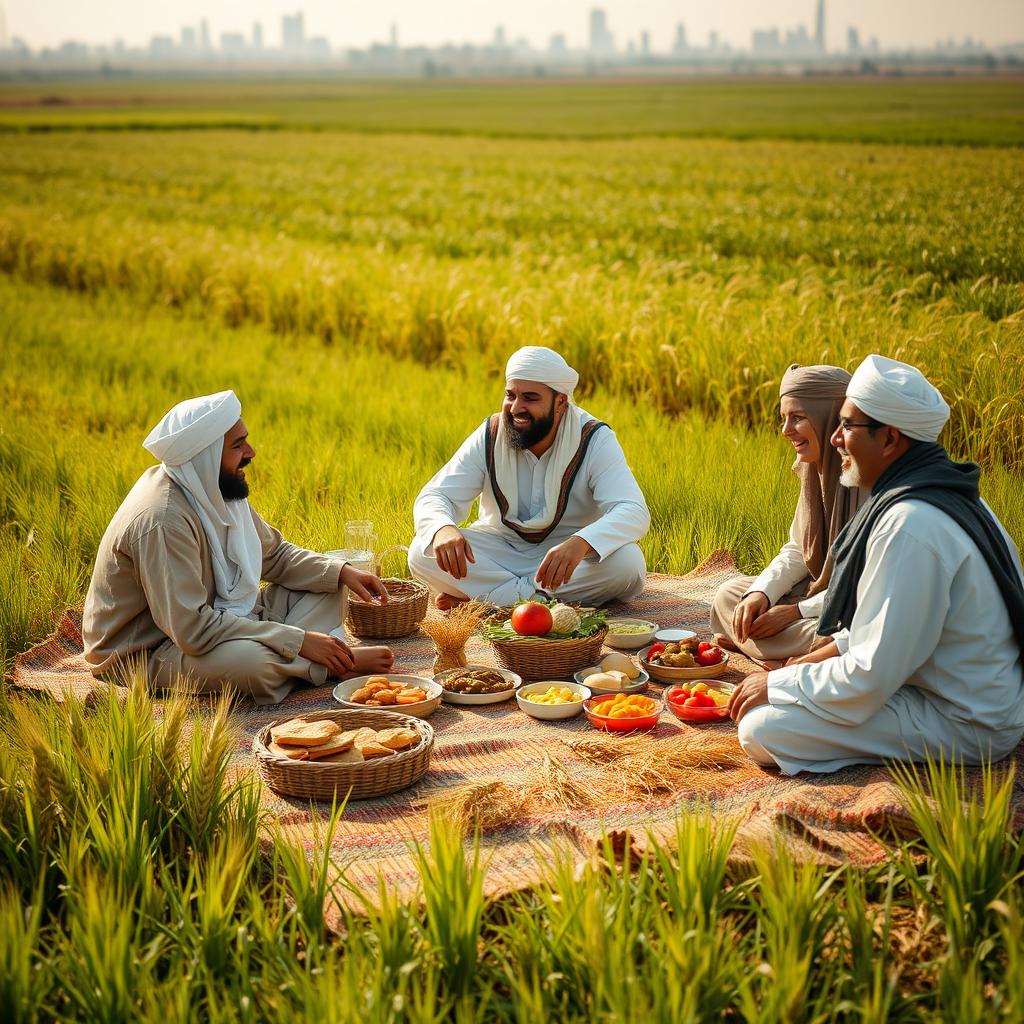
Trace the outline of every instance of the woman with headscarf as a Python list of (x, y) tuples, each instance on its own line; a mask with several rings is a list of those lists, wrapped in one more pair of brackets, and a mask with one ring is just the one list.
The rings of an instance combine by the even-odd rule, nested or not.
[(801, 366), (794, 364), (785, 372), (780, 387), (781, 434), (792, 444), (797, 458), (792, 468), (800, 481), (800, 492), (788, 543), (758, 577), (738, 576), (719, 587), (712, 609), (711, 624), (723, 646), (738, 649), (758, 661), (779, 662), (808, 653), (815, 644), (818, 622), (832, 570), (830, 549), (835, 538), (857, 510), (862, 497), (860, 490), (840, 485), (841, 459), (828, 440), (838, 425), (841, 408), (851, 376), (847, 371), (830, 365)]

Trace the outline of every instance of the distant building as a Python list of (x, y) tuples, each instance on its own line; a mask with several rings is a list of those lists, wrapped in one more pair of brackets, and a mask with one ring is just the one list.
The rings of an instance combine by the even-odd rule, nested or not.
[(847, 52), (852, 53), (857, 53), (860, 49), (860, 41), (859, 32), (856, 27), (850, 26), (847, 30)]
[(613, 35), (607, 27), (606, 12), (602, 9), (595, 8), (590, 11), (590, 18), (589, 49), (592, 54), (600, 56), (607, 56), (613, 54), (615, 49)]
[(676, 32), (673, 48), (673, 53), (678, 55), (686, 53), (689, 49), (685, 26), (683, 23), (677, 23)]
[(210, 36), (208, 22), (206, 19), (202, 19), (200, 23), (200, 44), (201, 48), (204, 52), (208, 52), (211, 48), (210, 41)]
[(568, 51), (566, 35), (558, 33), (551, 36), (549, 42), (548, 49), (548, 53), (553, 56), (560, 57), (566, 55)]
[(390, 46), (393, 51), (397, 51), (399, 48), (399, 32), (397, 23), (393, 22), (390, 27)]
[(194, 54), (196, 49), (197, 35), (195, 28), (191, 26), (183, 26), (180, 31), (180, 50), (187, 54)]
[(499, 25), (494, 29), (493, 44), (496, 49), (505, 49), (507, 45), (505, 30), (503, 26)]
[(299, 11), (292, 15), (282, 15), (281, 26), (282, 48), (285, 52), (293, 54), (304, 50), (306, 44), (303, 13)]
[(825, 26), (825, 0), (818, 0), (817, 5), (814, 42), (818, 53), (823, 55), (826, 51)]
[(263, 33), (263, 28), (261, 23), (257, 21), (253, 23), (252, 30), (252, 46), (254, 50), (261, 50), (264, 44)]
[(238, 32), (225, 32), (220, 34), (219, 42), (221, 51), (224, 55), (236, 57), (245, 53), (246, 49), (246, 43), (243, 34)]
[(640, 48), (641, 52), (644, 56), (648, 56), (650, 53), (650, 34), (647, 30), (641, 32), (640, 41)]
[(149, 50), (150, 56), (159, 59), (165, 59), (172, 56), (175, 51), (175, 44), (172, 37), (165, 35), (155, 35), (150, 39)]
[(768, 29), (755, 29), (752, 34), (751, 49), (754, 56), (762, 58), (778, 58), (781, 54), (781, 44), (779, 30), (775, 27)]

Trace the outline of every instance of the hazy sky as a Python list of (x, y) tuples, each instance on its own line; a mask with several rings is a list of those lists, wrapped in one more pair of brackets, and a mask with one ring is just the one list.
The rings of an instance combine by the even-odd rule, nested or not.
[[(710, 29), (735, 46), (749, 48), (751, 31), (754, 27), (812, 25), (815, 0), (675, 0), (378, 0), (374, 3), (331, 0), (179, 0), (171, 4), (160, 0), (0, 0), (9, 37), (20, 36), (34, 49), (71, 38), (92, 44), (121, 38), (129, 45), (146, 44), (152, 34), (178, 35), (180, 27), (207, 18), (214, 41), (222, 31), (242, 31), (249, 37), (253, 21), (262, 21), (266, 45), (276, 46), (280, 38), (280, 15), (301, 9), (305, 12), (307, 34), (325, 34), (333, 46), (362, 46), (387, 38), (392, 21), (398, 24), (402, 45), (488, 41), (500, 23), (510, 39), (523, 35), (535, 46), (544, 47), (552, 33), (565, 33), (570, 46), (582, 46), (586, 41), (589, 9), (603, 6), (618, 47), (647, 29), (655, 51), (669, 48), (678, 21), (684, 22), (691, 42), (705, 43)], [(1024, 2), (1020, 0), (827, 0), (827, 44), (830, 49), (844, 48), (847, 26), (857, 25), (863, 39), (876, 34), (883, 46), (929, 45), (938, 38), (971, 36), (990, 44), (1024, 41)]]

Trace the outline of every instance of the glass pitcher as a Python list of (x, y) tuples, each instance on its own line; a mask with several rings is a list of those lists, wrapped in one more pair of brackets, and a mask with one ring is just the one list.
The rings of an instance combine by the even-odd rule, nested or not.
[(345, 525), (345, 530), (343, 554), (346, 560), (356, 567), (365, 571), (375, 572), (375, 560), (374, 553), (376, 541), (373, 522), (369, 520), (346, 520)]

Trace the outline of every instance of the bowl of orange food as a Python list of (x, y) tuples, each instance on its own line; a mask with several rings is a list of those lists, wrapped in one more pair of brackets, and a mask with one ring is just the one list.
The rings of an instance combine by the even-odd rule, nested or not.
[(610, 732), (628, 732), (651, 729), (655, 727), (664, 708), (664, 701), (640, 694), (617, 693), (617, 694), (594, 696), (584, 702), (583, 707), (585, 715), (592, 726), (597, 729)]
[(435, 711), (441, 702), (442, 688), (431, 680), (420, 676), (399, 674), (376, 674), (360, 676), (338, 683), (333, 692), (335, 700), (344, 707), (354, 709), (368, 709), (397, 712), (424, 719)]

